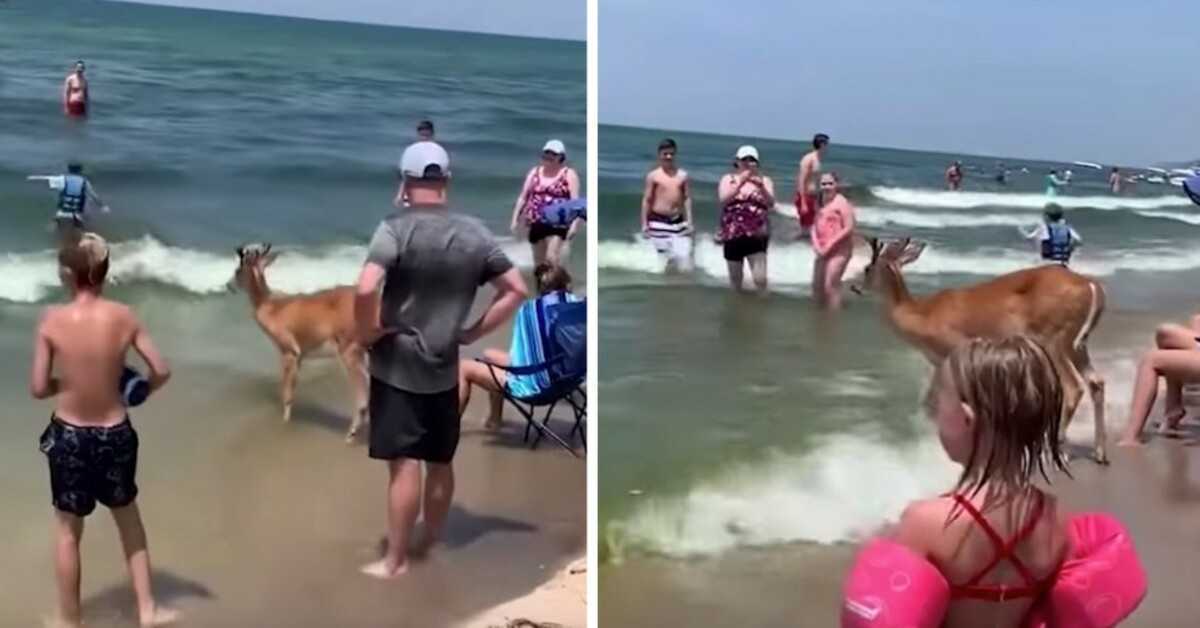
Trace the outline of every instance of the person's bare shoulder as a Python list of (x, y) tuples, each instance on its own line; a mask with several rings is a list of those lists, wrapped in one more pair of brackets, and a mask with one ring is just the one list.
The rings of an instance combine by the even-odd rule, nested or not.
[(914, 550), (923, 553), (929, 552), (933, 546), (933, 541), (943, 530), (949, 514), (950, 505), (945, 498), (932, 498), (913, 501), (905, 509), (900, 518), (896, 533), (896, 540)]
[(140, 326), (140, 322), (136, 314), (132, 308), (126, 304), (115, 301), (105, 299), (100, 302), (104, 308), (104, 315), (119, 328), (127, 331), (131, 333)]

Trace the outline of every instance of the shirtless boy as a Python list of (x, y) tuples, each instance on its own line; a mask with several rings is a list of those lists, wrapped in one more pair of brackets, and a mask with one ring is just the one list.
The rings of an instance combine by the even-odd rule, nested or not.
[(800, 162), (796, 186), (795, 201), (800, 227), (797, 235), (802, 238), (808, 234), (815, 220), (817, 211), (819, 207), (819, 183), (821, 176), (822, 158), (830, 139), (828, 135), (819, 132), (813, 138), (812, 143), (813, 149), (803, 157)]
[(64, 82), (62, 97), (64, 112), (67, 116), (82, 117), (87, 116), (89, 100), (88, 82), (85, 76), (85, 63), (81, 60), (76, 62), (72, 72), (66, 78)]
[(119, 531), (137, 602), (141, 626), (159, 626), (174, 622), (179, 613), (156, 605), (151, 586), (151, 569), (145, 533), (136, 501), (138, 490), (135, 479), (139, 438), (130, 422), (118, 386), (128, 350), (132, 347), (148, 364), (150, 392), (159, 389), (169, 378), (169, 368), (140, 322), (128, 307), (101, 297), (109, 262), (108, 248), (102, 237), (83, 232), (77, 240), (64, 245), (59, 254), (60, 277), (71, 295), (69, 303), (47, 307), (36, 329), (31, 378), (31, 394), (38, 399), (57, 397), (52, 419), (40, 438), (40, 448), (49, 462), (52, 502), (55, 512), (55, 565), (59, 602), (56, 626), (76, 627), (81, 625), (80, 584), (80, 543), (85, 518), (94, 511), (97, 501), (110, 509)]
[(668, 138), (659, 143), (658, 150), (658, 167), (646, 175), (642, 206), (641, 220), (643, 233), (651, 240), (657, 251), (667, 259), (668, 267), (678, 270), (691, 270), (693, 263), (693, 231), (692, 201), (688, 173), (678, 167), (675, 161), (677, 146), (674, 140)]

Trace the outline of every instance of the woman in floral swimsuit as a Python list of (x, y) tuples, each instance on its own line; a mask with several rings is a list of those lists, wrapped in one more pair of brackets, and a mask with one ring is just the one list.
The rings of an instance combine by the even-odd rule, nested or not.
[(760, 294), (767, 291), (767, 253), (770, 229), (769, 212), (776, 202), (773, 181), (760, 173), (758, 151), (752, 146), (742, 146), (736, 153), (735, 172), (727, 174), (720, 181), (718, 195), (722, 211), (717, 239), (723, 246), (730, 281), (735, 290), (744, 291), (743, 276), (743, 263), (748, 262), (755, 287)]
[(569, 228), (552, 226), (542, 222), (543, 209), (554, 203), (578, 198), (580, 185), (579, 175), (566, 164), (566, 149), (560, 140), (549, 140), (544, 147), (540, 164), (529, 172), (514, 206), (511, 228), (516, 236), (523, 225), (527, 230), (528, 240), (531, 246), (535, 265), (547, 262), (557, 265), (568, 252), (568, 244), (578, 226), (578, 220)]

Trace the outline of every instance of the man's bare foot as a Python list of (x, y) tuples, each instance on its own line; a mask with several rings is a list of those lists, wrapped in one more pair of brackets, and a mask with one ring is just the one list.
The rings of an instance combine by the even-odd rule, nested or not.
[(501, 427), (503, 422), (501, 417), (490, 417), (486, 419), (483, 425), (484, 429), (489, 430), (497, 430)]
[(403, 562), (393, 567), (386, 558), (367, 564), (360, 568), (360, 572), (371, 577), (385, 580), (397, 578), (405, 573), (408, 567), (407, 562)]
[(1143, 443), (1135, 439), (1122, 439), (1117, 443), (1117, 447), (1132, 448), (1142, 447)]
[(156, 607), (148, 613), (140, 613), (140, 627), (147, 628), (165, 626), (175, 623), (182, 618), (182, 613), (174, 609), (163, 607)]

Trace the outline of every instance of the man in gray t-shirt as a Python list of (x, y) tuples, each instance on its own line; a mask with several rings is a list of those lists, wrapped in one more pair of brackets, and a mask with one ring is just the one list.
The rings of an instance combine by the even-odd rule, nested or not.
[[(408, 146), (401, 159), (402, 185), (411, 207), (386, 218), (375, 231), (358, 285), (354, 311), (360, 340), (370, 351), (370, 457), (388, 461), (390, 474), (388, 549), (383, 559), (363, 567), (363, 573), (380, 578), (391, 578), (406, 571), (409, 536), (421, 506), (421, 463), (426, 464), (424, 534), (413, 550), (420, 555), (438, 540), (452, 499), (454, 480), (451, 464), (459, 439), (458, 376), (459, 346), (473, 343), (511, 317), (528, 294), (523, 278), (481, 222), (447, 211), (449, 157), (441, 146), (428, 140)], [(498, 293), (482, 317), (471, 326), (463, 328), (479, 287), (489, 282)]]

